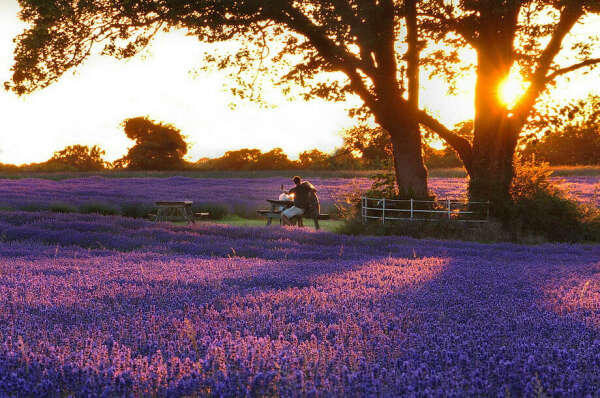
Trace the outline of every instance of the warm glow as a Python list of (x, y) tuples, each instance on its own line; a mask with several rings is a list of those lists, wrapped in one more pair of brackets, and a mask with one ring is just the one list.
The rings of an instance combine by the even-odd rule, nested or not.
[(507, 108), (511, 109), (517, 102), (525, 92), (529, 84), (523, 80), (519, 73), (513, 70), (509, 76), (499, 87), (499, 94), (500, 100)]
[[(355, 126), (359, 122), (348, 117), (346, 109), (358, 105), (355, 97), (349, 102), (336, 103), (319, 100), (306, 102), (299, 98), (288, 102), (277, 87), (266, 87), (265, 98), (277, 108), (262, 108), (257, 104), (240, 101), (230, 95), (225, 83), (231, 84), (223, 72), (201, 73), (197, 76), (192, 72), (200, 67), (205, 54), (215, 50), (215, 46), (203, 44), (183, 31), (159, 34), (144, 54), (125, 61), (120, 61), (106, 57), (92, 56), (74, 73), (68, 72), (56, 83), (31, 95), (19, 98), (15, 94), (0, 89), (0, 103), (3, 130), (0, 134), (0, 163), (20, 164), (46, 161), (56, 151), (68, 145), (99, 145), (107, 152), (106, 159), (112, 161), (122, 156), (133, 143), (125, 137), (120, 122), (129, 117), (147, 116), (154, 120), (173, 124), (186, 135), (191, 146), (186, 159), (192, 161), (207, 157), (222, 156), (225, 151), (243, 148), (258, 148), (266, 152), (280, 146), (293, 160), (303, 151), (315, 148), (330, 153), (343, 142), (339, 131)], [(459, 79), (452, 95), (448, 94), (448, 84), (438, 77), (431, 78), (428, 70), (421, 70), (420, 106), (447, 127), (474, 118), (473, 99), (476, 75), (468, 72)], [(0, 0), (0, 46), (6, 50), (0, 53), (0, 85), (10, 78), (13, 61), (13, 40), (26, 26), (16, 18), (19, 7), (17, 0)], [(585, 96), (596, 87), (600, 87), (600, 76), (591, 74), (584, 79), (578, 75), (570, 81), (559, 80), (550, 95), (562, 103)], [(499, 98), (507, 108), (512, 108), (527, 86), (515, 69), (499, 89)], [(599, 18), (577, 28), (573, 34), (592, 34), (600, 22)], [(459, 57), (466, 62), (477, 62), (476, 52), (469, 49), (462, 49)], [(428, 143), (435, 149), (444, 148), (443, 142), (435, 138)], [(571, 60), (568, 51), (559, 64), (568, 65)], [(236, 109), (230, 109), (231, 102), (239, 103)], [(406, 48), (399, 46), (400, 54)]]

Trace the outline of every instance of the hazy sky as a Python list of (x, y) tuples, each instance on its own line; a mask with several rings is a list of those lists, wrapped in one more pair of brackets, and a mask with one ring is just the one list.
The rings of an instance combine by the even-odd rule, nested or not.
[[(193, 161), (206, 156), (213, 157), (222, 155), (225, 151), (245, 147), (269, 150), (279, 146), (294, 159), (300, 151), (313, 148), (330, 151), (341, 144), (340, 131), (356, 124), (346, 114), (347, 105), (322, 102), (285, 101), (280, 95), (273, 92), (271, 102), (282, 104), (273, 109), (265, 109), (253, 104), (240, 104), (233, 110), (228, 107), (234, 99), (223, 89), (224, 78), (221, 73), (203, 74), (194, 78), (190, 71), (199, 66), (203, 53), (208, 47), (180, 32), (161, 35), (151, 46), (149, 55), (125, 61), (104, 57), (92, 57), (74, 73), (69, 72), (57, 83), (24, 98), (0, 89), (0, 105), (2, 120), (0, 131), (0, 162), (17, 164), (44, 161), (55, 151), (72, 144), (99, 145), (107, 151), (107, 160), (113, 160), (123, 155), (132, 144), (125, 136), (120, 124), (125, 118), (143, 116), (172, 124), (182, 130), (191, 145), (187, 158)], [(472, 118), (472, 79), (464, 79), (459, 97), (449, 100), (445, 92), (438, 84), (426, 83), (422, 96), (423, 105), (450, 127), (461, 120)], [(0, 48), (6, 49), (0, 53), (0, 83), (9, 79), (14, 45), (11, 40), (24, 29), (17, 17), (18, 6), (16, 0), (0, 0)], [(576, 87), (570, 86), (569, 94), (576, 95), (587, 90), (590, 85), (582, 80)]]

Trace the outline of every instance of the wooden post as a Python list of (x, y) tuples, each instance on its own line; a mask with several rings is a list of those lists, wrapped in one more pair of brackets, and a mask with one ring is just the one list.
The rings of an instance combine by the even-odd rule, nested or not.
[(410, 200), (410, 219), (412, 220), (414, 216), (414, 200), (412, 197)]
[(447, 199), (448, 215), (448, 219), (451, 219), (451, 204), (450, 199)]
[(382, 218), (382, 222), (384, 225), (385, 221), (385, 207), (386, 201), (384, 197), (383, 201)]

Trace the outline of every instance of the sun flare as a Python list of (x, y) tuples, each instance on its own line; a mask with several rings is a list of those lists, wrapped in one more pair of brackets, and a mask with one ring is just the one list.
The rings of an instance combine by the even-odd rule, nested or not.
[(498, 91), (499, 98), (501, 102), (505, 106), (510, 109), (514, 107), (519, 99), (520, 99), (527, 89), (529, 85), (528, 83), (524, 81), (519, 73), (515, 71), (510, 74), (500, 85)]

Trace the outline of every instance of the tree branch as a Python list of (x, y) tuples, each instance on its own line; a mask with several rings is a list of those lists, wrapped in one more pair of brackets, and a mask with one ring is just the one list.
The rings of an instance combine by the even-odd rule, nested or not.
[(600, 58), (596, 58), (592, 59), (589, 59), (581, 62), (567, 67), (561, 68), (555, 71), (551, 74), (546, 77), (546, 84), (552, 81), (559, 76), (566, 74), (571, 72), (588, 66), (592, 66), (600, 63)]
[(572, 2), (563, 8), (560, 18), (549, 42), (539, 58), (538, 66), (533, 75), (532, 82), (523, 97), (514, 108), (513, 112), (515, 116), (514, 119), (516, 126), (522, 126), (525, 122), (535, 102), (548, 83), (547, 76), (550, 68), (554, 59), (560, 51), (564, 39), (584, 12), (583, 6), (576, 2)]
[(358, 71), (359, 69), (364, 71), (368, 75), (375, 73), (361, 61), (333, 42), (318, 25), (314, 23), (305, 15), (293, 6), (286, 5), (281, 7), (281, 12), (275, 18), (289, 27), (293, 30), (305, 36), (312, 44), (322, 57), (340, 71), (346, 74), (350, 80), (352, 88), (371, 109), (377, 109), (377, 101), (374, 95), (370, 91)]
[(426, 112), (420, 109), (417, 113), (417, 117), (419, 122), (433, 131), (457, 152), (463, 163), (468, 174), (470, 175), (472, 170), (472, 147), (470, 142), (464, 138), (450, 130), (441, 123)]

